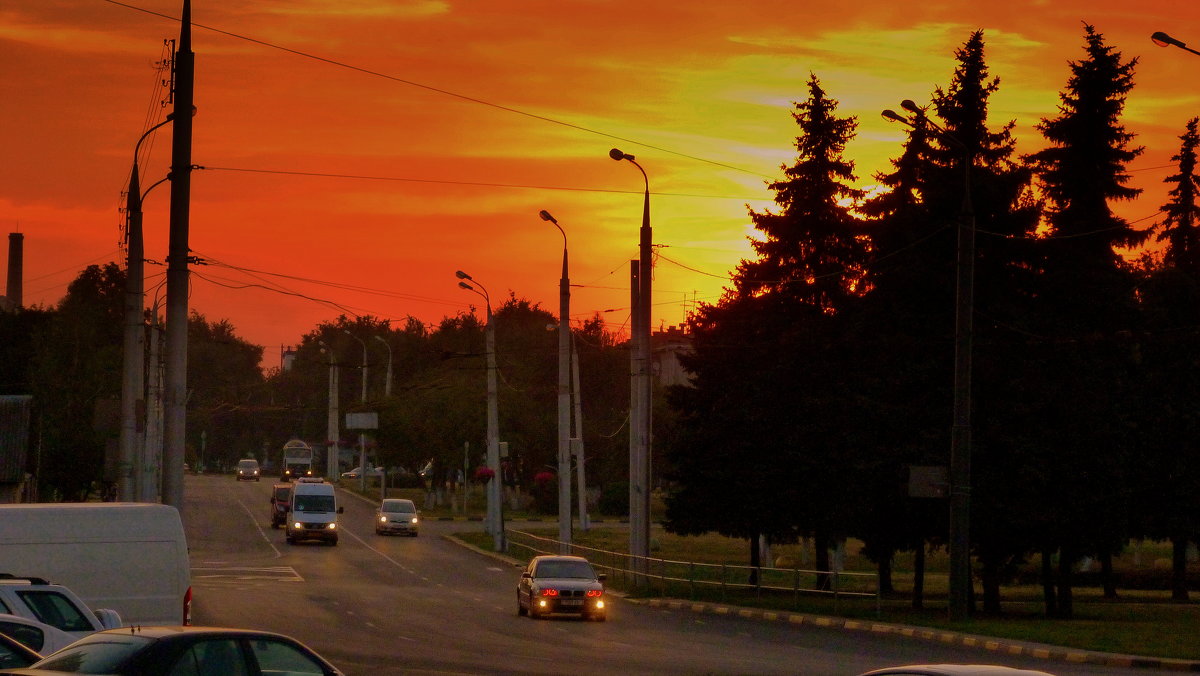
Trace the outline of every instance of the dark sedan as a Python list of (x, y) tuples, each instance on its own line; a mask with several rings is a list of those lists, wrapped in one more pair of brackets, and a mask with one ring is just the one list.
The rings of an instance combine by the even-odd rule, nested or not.
[(607, 614), (604, 586), (605, 575), (596, 573), (591, 564), (584, 558), (576, 556), (545, 556), (534, 557), (522, 574), (517, 590), (518, 614), (534, 618), (551, 614), (575, 614), (587, 619), (606, 620)]
[(184, 674), (191, 676), (255, 676), (266, 673), (323, 676), (343, 676), (342, 672), (306, 646), (290, 637), (263, 631), (200, 627), (127, 627), (94, 633), (26, 668), (2, 670), (0, 674), (18, 675), (83, 674), (103, 674), (115, 676), (162, 676)]

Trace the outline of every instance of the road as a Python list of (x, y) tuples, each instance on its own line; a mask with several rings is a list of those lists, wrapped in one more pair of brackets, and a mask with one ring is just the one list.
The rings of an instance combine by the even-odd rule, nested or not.
[(884, 666), (922, 662), (998, 663), (1074, 676), (1155, 675), (1169, 673), (1143, 669), (1121, 669), (1017, 657), (902, 637), (645, 607), (613, 598), (607, 623), (568, 619), (532, 620), (516, 616), (515, 591), (520, 569), (446, 541), (441, 535), (480, 527), (476, 522), (429, 521), (418, 538), (375, 536), (372, 523), (374, 505), (339, 490), (341, 542), (335, 548), (317, 543), (285, 544), (282, 531), (269, 528), (269, 480), (242, 483), (227, 475), (188, 475), (185, 484), (184, 518), (193, 569), (193, 623), (263, 629), (291, 635), (310, 645), (352, 676), (407, 674), (723, 674), (849, 676)]

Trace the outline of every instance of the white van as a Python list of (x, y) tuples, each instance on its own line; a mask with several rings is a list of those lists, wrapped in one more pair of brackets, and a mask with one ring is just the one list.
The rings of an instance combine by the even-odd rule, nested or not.
[(117, 611), (125, 625), (181, 625), (190, 623), (191, 586), (187, 544), (179, 513), (173, 506), (145, 503), (29, 503), (0, 505), (0, 573), (43, 578), (70, 588), (92, 609), (103, 608)]
[(295, 544), (298, 540), (311, 539), (323, 540), (335, 546), (338, 542), (337, 515), (343, 512), (343, 508), (337, 505), (334, 486), (322, 479), (299, 477), (292, 487), (290, 496), (289, 513), (285, 531), (287, 544)]

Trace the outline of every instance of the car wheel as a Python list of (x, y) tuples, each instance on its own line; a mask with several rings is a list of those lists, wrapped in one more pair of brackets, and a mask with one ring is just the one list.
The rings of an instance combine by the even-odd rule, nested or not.
[(296, 540), (292, 537), (288, 536), (287, 538), (286, 536), (286, 543), (290, 545), (294, 545)]
[(539, 611), (537, 609), (536, 604), (534, 604), (531, 597), (527, 612), (529, 618), (534, 619), (539, 619), (540, 617)]
[(517, 602), (517, 612), (518, 616), (526, 616), (527, 612), (524, 606), (521, 604), (519, 592), (518, 591)]

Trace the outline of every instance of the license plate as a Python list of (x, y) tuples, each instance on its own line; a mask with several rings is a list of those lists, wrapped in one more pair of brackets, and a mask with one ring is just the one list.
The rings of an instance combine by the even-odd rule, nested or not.
[(583, 605), (583, 599), (565, 599), (559, 602), (564, 606), (579, 606)]

